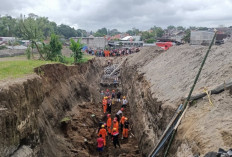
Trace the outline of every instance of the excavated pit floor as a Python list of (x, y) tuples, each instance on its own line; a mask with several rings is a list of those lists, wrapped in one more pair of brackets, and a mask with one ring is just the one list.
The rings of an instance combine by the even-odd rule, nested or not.
[[(63, 127), (63, 133), (65, 138), (67, 142), (72, 144), (74, 146), (71, 150), (75, 157), (93, 156), (112, 157), (117, 157), (121, 156), (126, 157), (138, 157), (142, 156), (139, 150), (138, 143), (134, 134), (134, 129), (138, 129), (134, 123), (130, 120), (131, 114), (129, 104), (125, 110), (124, 109), (123, 115), (127, 117), (129, 120), (131, 130), (129, 132), (129, 139), (122, 139), (122, 134), (121, 130), (119, 136), (121, 148), (114, 148), (112, 140), (110, 136), (108, 136), (106, 141), (107, 145), (102, 153), (99, 153), (96, 148), (97, 144), (96, 139), (98, 138), (99, 122), (107, 122), (107, 114), (103, 114), (102, 102), (86, 102), (73, 107), (69, 114), (72, 119), (64, 129)], [(122, 88), (121, 85), (115, 87), (111, 84), (112, 85), (99, 84), (99, 91), (106, 91), (106, 89), (118, 91), (119, 89), (122, 93)], [(115, 98), (115, 103), (112, 107), (111, 116), (112, 120), (116, 114), (116, 112), (120, 109), (122, 104), (116, 101)], [(127, 95), (123, 92), (122, 95)]]

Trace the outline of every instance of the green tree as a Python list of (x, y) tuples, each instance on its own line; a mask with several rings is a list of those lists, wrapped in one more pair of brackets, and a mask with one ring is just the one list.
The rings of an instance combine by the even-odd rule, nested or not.
[(181, 31), (185, 31), (185, 28), (183, 26), (179, 26), (178, 25), (177, 30)]
[(115, 35), (120, 34), (120, 33), (117, 29), (113, 29), (108, 31), (108, 35), (114, 36)]
[(0, 36), (10, 37), (15, 36), (16, 36), (17, 32), (17, 28), (18, 26), (16, 22), (16, 19), (15, 19), (10, 16), (2, 16), (4, 17), (0, 17)]
[(82, 58), (83, 54), (81, 50), (83, 48), (83, 44), (81, 44), (81, 40), (80, 39), (76, 42), (72, 39), (70, 39), (71, 44), (70, 47), (70, 48), (73, 52), (74, 59), (74, 63), (76, 63), (80, 62), (80, 61)]
[(171, 25), (166, 28), (169, 30), (175, 29), (175, 26)]
[(162, 37), (164, 33), (164, 30), (160, 27), (155, 26), (151, 28), (152, 32), (151, 34), (156, 38), (158, 37)]
[(185, 35), (182, 40), (186, 43), (189, 43), (190, 41), (190, 37), (191, 33), (190, 29), (188, 29), (185, 31)]
[(108, 34), (108, 32), (106, 28), (104, 27), (105, 28), (98, 29), (98, 31), (93, 35), (96, 37), (102, 37)]
[(33, 47), (33, 45), (35, 45), (39, 54), (41, 59), (45, 60), (45, 59), (39, 46), (37, 42), (43, 40), (44, 36), (43, 35), (43, 31), (39, 26), (35, 18), (31, 17), (26, 18), (24, 17), (23, 19), (22, 14), (21, 16), (18, 22), (19, 22), (19, 30), (23, 38), (31, 41)]
[(62, 46), (61, 42), (59, 41), (59, 37), (57, 35), (53, 34), (51, 34), (51, 39), (49, 45), (49, 51), (46, 53), (48, 61), (49, 60), (56, 61), (58, 58), (62, 56), (61, 52)]
[(125, 32), (131, 36), (139, 35), (140, 32), (139, 29), (135, 28), (132, 28), (132, 30), (127, 30), (129, 31)]
[(135, 35), (133, 34), (135, 33), (131, 30), (129, 30), (125, 32), (131, 36)]
[(58, 27), (58, 31), (60, 35), (62, 35), (67, 39), (71, 37), (76, 37), (77, 35), (77, 33), (75, 29), (70, 27), (70, 26), (62, 24), (59, 26)]

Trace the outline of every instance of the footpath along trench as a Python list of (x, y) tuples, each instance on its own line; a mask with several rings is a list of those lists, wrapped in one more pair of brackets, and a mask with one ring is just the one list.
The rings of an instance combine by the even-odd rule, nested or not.
[[(73, 156), (112, 156), (119, 157), (117, 156), (137, 157), (141, 156), (138, 146), (138, 143), (134, 135), (134, 128), (136, 128), (136, 124), (133, 124), (131, 119), (131, 113), (129, 107), (130, 104), (127, 104), (127, 107), (123, 111), (123, 116), (127, 117), (129, 121), (129, 129), (130, 127), (128, 139), (122, 139), (122, 133), (119, 124), (119, 142), (121, 147), (114, 148), (112, 138), (109, 134), (106, 139), (106, 145), (104, 148), (103, 152), (99, 153), (97, 150), (97, 142), (99, 127), (102, 123), (107, 123), (107, 117), (108, 111), (104, 115), (103, 111), (103, 107), (102, 102), (98, 103), (87, 103), (79, 105), (75, 108), (73, 108), (70, 114), (72, 116), (72, 120), (67, 127), (64, 132), (67, 142), (70, 142), (76, 148), (71, 150), (75, 155)], [(113, 76), (113, 79), (106, 76), (107, 71), (109, 75), (118, 65), (118, 64), (114, 65), (109, 65), (104, 69), (105, 73), (103, 74), (100, 88), (100, 92), (105, 93), (108, 89), (111, 96), (113, 89), (117, 94), (117, 90), (121, 92), (121, 101), (123, 96), (127, 95), (127, 93), (122, 93), (122, 88), (120, 78), (120, 73), (119, 68)], [(113, 120), (117, 112), (121, 109), (122, 105), (122, 101), (117, 103), (116, 98), (112, 100), (116, 103), (113, 103), (111, 108), (112, 130), (113, 128)], [(117, 78), (118, 85), (115, 87), (113, 83), (115, 78)], [(103, 99), (105, 95), (100, 94), (101, 100)], [(108, 68), (113, 67), (115, 68)]]

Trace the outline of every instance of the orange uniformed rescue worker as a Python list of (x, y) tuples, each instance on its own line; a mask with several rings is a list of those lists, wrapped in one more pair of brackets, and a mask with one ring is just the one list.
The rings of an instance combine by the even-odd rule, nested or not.
[(110, 135), (111, 133), (111, 126), (112, 124), (111, 119), (111, 115), (109, 113), (107, 116), (108, 120), (107, 118), (107, 130)]
[(104, 97), (102, 104), (103, 102), (103, 112), (106, 113), (107, 109), (107, 97)]
[(125, 120), (126, 117), (124, 116), (123, 115), (120, 121), (120, 131), (122, 132), (123, 131), (123, 127)]
[(106, 146), (106, 140), (107, 132), (105, 128), (105, 125), (100, 126), (102, 127), (99, 132), (98, 135), (98, 136), (102, 135), (102, 137), (104, 140), (104, 146)]
[(114, 118), (113, 124), (113, 128), (116, 128), (116, 131), (119, 132), (119, 130), (118, 121), (115, 119)]
[(125, 118), (125, 120), (123, 130), (123, 138), (128, 138), (129, 127), (129, 123), (127, 118)]

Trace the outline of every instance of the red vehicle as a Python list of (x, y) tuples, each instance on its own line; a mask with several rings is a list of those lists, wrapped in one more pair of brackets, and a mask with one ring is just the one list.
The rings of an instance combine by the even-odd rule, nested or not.
[(173, 46), (173, 43), (171, 42), (157, 42), (156, 44), (157, 46), (163, 48), (161, 49), (168, 50), (169, 48), (169, 47)]

